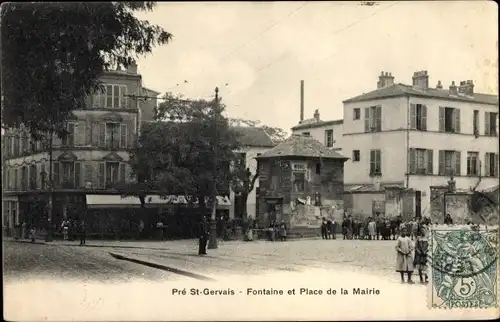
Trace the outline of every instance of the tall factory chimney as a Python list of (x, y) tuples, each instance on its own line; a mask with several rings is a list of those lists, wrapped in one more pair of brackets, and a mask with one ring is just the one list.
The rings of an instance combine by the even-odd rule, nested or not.
[(301, 123), (304, 119), (304, 80), (301, 80), (300, 95), (300, 121)]

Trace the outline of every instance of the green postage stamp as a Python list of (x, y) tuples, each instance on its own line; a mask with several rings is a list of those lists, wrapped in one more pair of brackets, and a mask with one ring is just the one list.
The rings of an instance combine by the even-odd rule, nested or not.
[(428, 304), (430, 308), (459, 309), (485, 309), (498, 307), (498, 280), (497, 276), (498, 266), (498, 226), (494, 227), (451, 226), (437, 225), (431, 228), (428, 256), (429, 272), (429, 282)]

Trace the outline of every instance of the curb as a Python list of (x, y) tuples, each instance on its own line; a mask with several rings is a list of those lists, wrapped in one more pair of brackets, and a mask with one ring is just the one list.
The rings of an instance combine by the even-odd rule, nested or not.
[(124, 260), (135, 263), (158, 269), (189, 277), (200, 280), (209, 281), (215, 281), (215, 279), (202, 275), (184, 270), (176, 268), (171, 266), (167, 266), (156, 262), (144, 260), (125, 255), (112, 252), (109, 252), (110, 255), (115, 258), (120, 260)]

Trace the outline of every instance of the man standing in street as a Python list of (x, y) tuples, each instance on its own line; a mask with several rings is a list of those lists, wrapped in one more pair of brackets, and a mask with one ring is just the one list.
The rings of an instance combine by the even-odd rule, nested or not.
[(78, 229), (79, 229), (78, 234), (79, 232), (80, 242), (80, 246), (81, 246), (85, 245), (86, 241), (86, 228), (85, 221), (83, 220), (81, 220)]
[(199, 225), (199, 249), (198, 254), (201, 255), (206, 255), (207, 244), (209, 233), (209, 226), (207, 220), (205, 216), (203, 216), (201, 221)]

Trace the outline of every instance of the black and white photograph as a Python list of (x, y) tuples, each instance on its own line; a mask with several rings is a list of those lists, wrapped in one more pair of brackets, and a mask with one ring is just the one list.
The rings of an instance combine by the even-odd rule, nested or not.
[(496, 1), (328, 1), (4, 2), (0, 6), (3, 299), (5, 321), (34, 321), (389, 320), (493, 319), (500, 317), (498, 289), (499, 168), (498, 11)]

